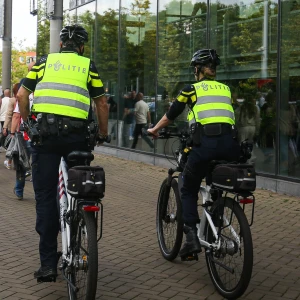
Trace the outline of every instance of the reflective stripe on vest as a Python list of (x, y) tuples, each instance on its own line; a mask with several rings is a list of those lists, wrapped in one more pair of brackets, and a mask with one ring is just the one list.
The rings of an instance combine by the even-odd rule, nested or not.
[(51, 104), (59, 105), (70, 106), (77, 108), (81, 110), (88, 111), (90, 106), (90, 105), (85, 104), (78, 101), (67, 99), (60, 98), (54, 97), (44, 96), (46, 97), (40, 96), (36, 102), (36, 103)]
[(87, 82), (89, 74), (90, 60), (75, 53), (57, 53), (55, 54), (49, 54), (45, 66), (44, 74), (42, 80), (37, 85), (35, 91), (35, 96), (32, 111), (35, 112), (40, 112), (51, 113), (83, 119), (87, 119), (90, 107), (90, 99), (87, 87)]
[(87, 90), (77, 86), (62, 84), (62, 83), (44, 82), (46, 83), (42, 83), (37, 86), (36, 90), (51, 89), (63, 91), (67, 91), (75, 93), (85, 95), (83, 96), (89, 97), (89, 93)]
[(188, 120), (190, 125), (195, 122), (199, 122), (203, 125), (213, 123), (227, 123), (232, 125), (235, 124), (235, 118), (231, 100), (231, 95), (229, 87), (225, 85), (215, 81), (203, 81), (195, 84), (194, 85), (196, 92), (197, 100), (191, 111), (188, 115)]

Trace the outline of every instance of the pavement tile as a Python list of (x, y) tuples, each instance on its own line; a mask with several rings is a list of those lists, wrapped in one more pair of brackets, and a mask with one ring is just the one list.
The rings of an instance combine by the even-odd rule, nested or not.
[[(167, 175), (167, 169), (138, 162), (130, 161), (109, 156), (95, 154), (95, 161), (91, 164), (103, 166), (106, 173), (106, 194), (103, 200), (104, 209), (103, 236), (99, 243), (99, 267), (97, 293), (96, 299), (105, 300), (120, 299), (195, 300), (219, 300), (223, 299), (216, 291), (211, 281), (207, 270), (204, 253), (200, 254), (198, 262), (181, 262), (178, 258), (171, 262), (164, 260), (158, 248), (156, 229), (156, 204), (161, 182)], [(300, 300), (300, 226), (299, 222), (300, 210), (300, 198), (278, 194), (264, 190), (257, 190), (254, 223), (251, 228), (254, 247), (254, 262), (252, 279), (246, 292), (240, 299), (249, 300), (269, 299)], [(15, 180), (15, 171), (7, 169), (0, 163), (0, 210), (1, 230), (0, 241), (1, 249), (0, 300), (28, 299), (63, 300), (68, 299), (65, 280), (59, 275), (56, 283), (37, 284), (32, 275), (39, 266), (38, 244), (39, 238), (35, 230), (35, 201), (31, 182), (26, 181), (24, 201), (18, 201), (12, 192)], [(0, 151), (0, 161), (4, 159), (4, 152)], [(246, 207), (248, 217), (250, 207)]]

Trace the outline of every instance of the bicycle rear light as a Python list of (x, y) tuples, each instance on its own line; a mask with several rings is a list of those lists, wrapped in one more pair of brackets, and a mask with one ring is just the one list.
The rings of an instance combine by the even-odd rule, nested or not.
[(240, 199), (239, 201), (240, 203), (245, 204), (253, 203), (253, 199), (247, 198), (243, 198), (245, 199)]
[(87, 206), (83, 206), (83, 210), (89, 212), (98, 212), (100, 209), (101, 208), (97, 206), (85, 205)]

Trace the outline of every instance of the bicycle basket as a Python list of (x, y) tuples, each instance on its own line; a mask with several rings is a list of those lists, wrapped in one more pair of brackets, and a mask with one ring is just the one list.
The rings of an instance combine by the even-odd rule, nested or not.
[(254, 191), (256, 187), (256, 173), (253, 165), (247, 164), (220, 164), (215, 167), (212, 173), (212, 184), (217, 187), (225, 189), (230, 191), (237, 192), (250, 191)]
[(89, 166), (76, 166), (68, 169), (68, 185), (67, 190), (70, 195), (75, 198), (97, 198), (95, 199), (103, 198), (105, 193), (105, 173), (102, 167), (98, 166), (93, 167)]

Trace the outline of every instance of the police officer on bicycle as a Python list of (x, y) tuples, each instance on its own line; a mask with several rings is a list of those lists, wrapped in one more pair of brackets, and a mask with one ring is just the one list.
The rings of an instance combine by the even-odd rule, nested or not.
[(155, 137), (158, 137), (158, 131), (167, 125), (183, 112), (186, 104), (190, 110), (188, 118), (192, 140), (192, 149), (190, 153), (184, 170), (182, 174), (183, 184), (181, 189), (182, 209), (183, 207), (184, 232), (186, 235), (186, 241), (179, 254), (182, 258), (194, 254), (201, 252), (201, 247), (197, 235), (197, 229), (196, 225), (199, 221), (199, 217), (197, 207), (198, 194), (200, 186), (202, 180), (207, 174), (210, 161), (215, 160), (221, 160), (234, 161), (238, 159), (240, 150), (239, 145), (236, 139), (235, 120), (233, 108), (231, 102), (231, 93), (228, 86), (215, 80), (217, 66), (220, 65), (220, 59), (215, 49), (202, 49), (195, 52), (191, 60), (191, 66), (193, 67), (196, 83), (185, 86), (176, 99), (174, 103), (154, 128), (147, 131)]
[[(33, 132), (32, 145), (32, 173), (36, 204), (36, 230), (40, 236), (39, 249), (41, 267), (34, 273), (34, 277), (44, 282), (49, 278), (57, 275), (57, 237), (59, 230), (59, 217), (56, 199), (57, 195), (58, 173), (61, 156), (65, 157), (74, 150), (83, 151), (92, 151), (95, 142), (90, 137), (98, 135), (101, 140), (105, 140), (108, 128), (108, 108), (103, 85), (95, 65), (90, 59), (82, 56), (84, 52), (84, 45), (88, 40), (88, 33), (84, 28), (78, 25), (71, 25), (63, 28), (60, 33), (60, 52), (50, 54), (41, 58), (33, 67), (26, 77), (17, 95), (22, 118), (26, 121), (29, 114), (29, 95), (34, 91), (34, 100), (32, 108), (32, 112), (37, 121), (38, 139)], [(99, 128), (99, 132), (92, 132), (97, 126), (93, 126), (93, 112), (90, 98), (94, 100)]]

